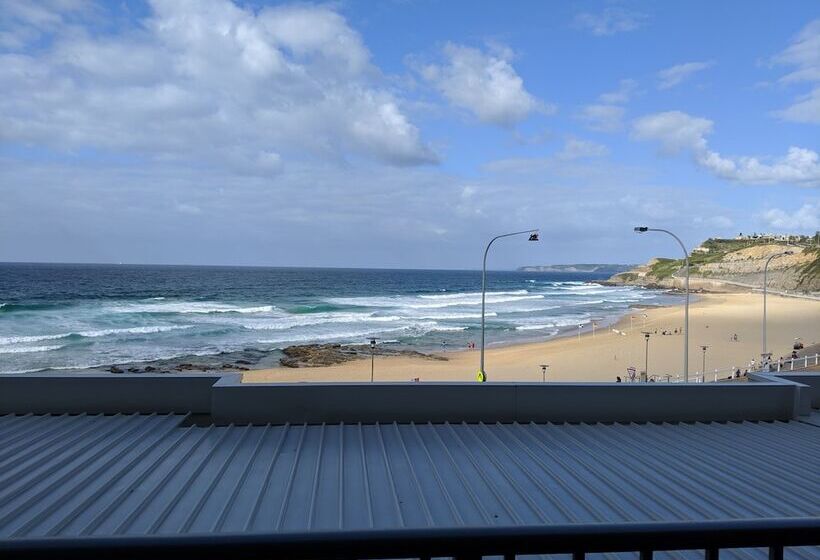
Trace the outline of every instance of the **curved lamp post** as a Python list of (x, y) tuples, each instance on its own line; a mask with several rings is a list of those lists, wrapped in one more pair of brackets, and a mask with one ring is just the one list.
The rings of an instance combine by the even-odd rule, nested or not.
[(767, 272), (769, 264), (776, 257), (795, 254), (793, 251), (785, 251), (783, 252), (774, 254), (768, 257), (764, 266), (763, 287), (763, 314), (762, 337), (762, 355), (767, 354), (767, 277)]
[(684, 254), (686, 271), (685, 288), (685, 301), (684, 352), (683, 368), (684, 374), (684, 382), (688, 383), (688, 348), (689, 326), (689, 253), (685, 246), (678, 236), (668, 230), (655, 228), (650, 228), (643, 226), (634, 228), (635, 233), (644, 233), (648, 231), (652, 231), (666, 233), (675, 239), (683, 250)]
[(538, 241), (538, 229), (532, 229), (499, 235), (491, 239), (487, 245), (484, 253), (482, 275), (481, 323), (480, 367), (476, 377), (479, 382), (486, 382), (486, 374), (484, 366), (485, 348), (485, 305), (486, 283), (486, 271), (487, 255), (492, 244), (497, 240), (501, 238), (519, 235), (529, 234), (529, 241)]

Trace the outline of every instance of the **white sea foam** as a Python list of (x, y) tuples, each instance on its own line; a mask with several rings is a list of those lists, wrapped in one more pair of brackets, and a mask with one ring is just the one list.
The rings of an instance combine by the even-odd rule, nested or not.
[(62, 339), (73, 336), (78, 336), (86, 338), (94, 338), (108, 336), (118, 334), (150, 334), (192, 328), (194, 325), (179, 325), (177, 326), (146, 326), (125, 328), (94, 330), (43, 335), (0, 337), (0, 346)]
[[(425, 294), (420, 295), (417, 297), (424, 299), (452, 299), (468, 297), (480, 297), (482, 292), (456, 292), (458, 293), (429, 295)], [(519, 290), (509, 291), (490, 291), (486, 292), (486, 296), (493, 296), (526, 295), (530, 292), (524, 288)]]
[(404, 318), (395, 315), (385, 316), (379, 316), (367, 313), (318, 313), (316, 314), (299, 314), (249, 322), (246, 320), (241, 323), (241, 327), (252, 330), (285, 330), (300, 327), (313, 326), (325, 324), (340, 323), (386, 323), (399, 321)]
[(191, 314), (232, 313), (249, 314), (271, 312), (277, 308), (272, 305), (242, 307), (216, 302), (170, 302), (168, 303), (142, 304), (126, 304), (110, 307), (108, 310), (115, 313), (168, 313)]
[(49, 345), (45, 346), (23, 347), (14, 347), (0, 348), (0, 354), (8, 354), (29, 353), (50, 352), (48, 351), (58, 350), (64, 347), (61, 345)]
[(61, 334), (45, 335), (18, 336), (0, 337), (0, 346), (5, 345), (25, 343), (38, 342), (48, 340), (54, 340), (64, 338), (70, 336), (72, 333), (59, 333)]
[[(477, 306), (481, 305), (481, 294), (456, 294), (441, 297), (441, 299), (436, 299), (432, 296), (426, 298), (411, 296), (362, 297), (340, 298), (329, 298), (327, 302), (339, 305), (349, 305), (369, 307), (399, 309), (437, 309), (449, 307)], [(495, 304), (528, 300), (545, 299), (542, 294), (530, 294), (524, 290), (519, 293), (504, 294), (500, 293), (486, 296), (485, 300), (487, 304)]]

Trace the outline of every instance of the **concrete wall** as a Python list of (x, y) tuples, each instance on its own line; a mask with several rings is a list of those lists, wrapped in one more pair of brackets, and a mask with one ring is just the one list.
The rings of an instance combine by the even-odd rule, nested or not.
[(0, 376), (0, 413), (97, 413), (170, 412), (208, 414), (219, 424), (235, 423), (440, 422), (561, 422), (787, 420), (806, 413), (820, 400), (820, 374), (752, 374), (748, 383), (695, 384), (541, 383), (338, 383), (242, 384), (239, 374), (97, 374), (63, 373)]
[(199, 374), (125, 374), (47, 373), (49, 374), (0, 375), (0, 414), (15, 413), (110, 413), (155, 412), (159, 413), (178, 412), (210, 413), (211, 404), (211, 387), (222, 376)]
[(410, 422), (509, 422), (550, 421), (554, 422), (673, 421), (786, 420), (795, 417), (800, 385), (787, 382), (682, 385), (658, 383), (636, 384), (571, 384), (565, 383), (531, 384), (496, 383), (480, 384), (424, 383), (328, 384), (236, 384), (224, 379), (214, 386), (212, 416), (219, 423), (233, 423)]
[(806, 373), (792, 372), (782, 372), (777, 374), (777, 377), (783, 379), (808, 386), (810, 389), (810, 408), (820, 408), (820, 373), (804, 372)]

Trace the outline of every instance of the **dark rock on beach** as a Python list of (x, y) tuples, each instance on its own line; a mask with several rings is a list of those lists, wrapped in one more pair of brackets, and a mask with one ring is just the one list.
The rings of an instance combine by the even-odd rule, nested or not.
[[(367, 345), (315, 344), (289, 346), (282, 351), (285, 356), (280, 359), (280, 364), (285, 367), (297, 368), (308, 367), (322, 367), (346, 362), (371, 356), (371, 348)], [(421, 353), (417, 351), (380, 346), (376, 348), (375, 355), (380, 356), (409, 356), (434, 360), (447, 361), (446, 357)]]
[[(99, 371), (121, 374), (126, 372), (134, 374), (182, 373), (189, 372), (238, 372), (282, 366), (295, 368), (306, 367), (321, 367), (369, 357), (371, 351), (369, 345), (309, 344), (291, 346), (281, 351), (246, 348), (238, 351), (224, 352), (210, 356), (187, 356), (169, 359), (114, 365), (101, 367)], [(376, 356), (410, 356), (435, 360), (446, 360), (447, 358), (380, 344), (375, 351)]]

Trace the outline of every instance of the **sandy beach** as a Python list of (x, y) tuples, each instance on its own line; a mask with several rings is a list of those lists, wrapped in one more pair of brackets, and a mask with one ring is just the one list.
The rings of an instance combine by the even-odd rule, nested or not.
[[(652, 332), (649, 344), (649, 374), (681, 374), (684, 337), (680, 334), (663, 335), (662, 331), (680, 331), (684, 323), (683, 305), (635, 310), (610, 327), (576, 336), (561, 337), (545, 341), (498, 347), (488, 340), (485, 362), (489, 381), (540, 381), (542, 376), (540, 364), (549, 364), (546, 377), (550, 381), (614, 381), (617, 376), (626, 377), (628, 366), (634, 366), (639, 372), (644, 368), (645, 340), (641, 330)], [(759, 360), (761, 351), (762, 296), (758, 293), (725, 293), (721, 294), (699, 294), (690, 307), (690, 376), (702, 367), (702, 345), (707, 345), (706, 372), (735, 367), (745, 368), (752, 359)], [(789, 355), (795, 338), (800, 336), (806, 346), (820, 342), (820, 301), (769, 295), (768, 301), (768, 345), (775, 358)], [(449, 360), (440, 361), (403, 357), (375, 357), (375, 380), (380, 381), (469, 381), (474, 380), (479, 361), (479, 350), (461, 350), (443, 353)], [(366, 381), (370, 379), (370, 359), (363, 359), (323, 368), (278, 368), (249, 371), (244, 374), (244, 382), (305, 382)]]

